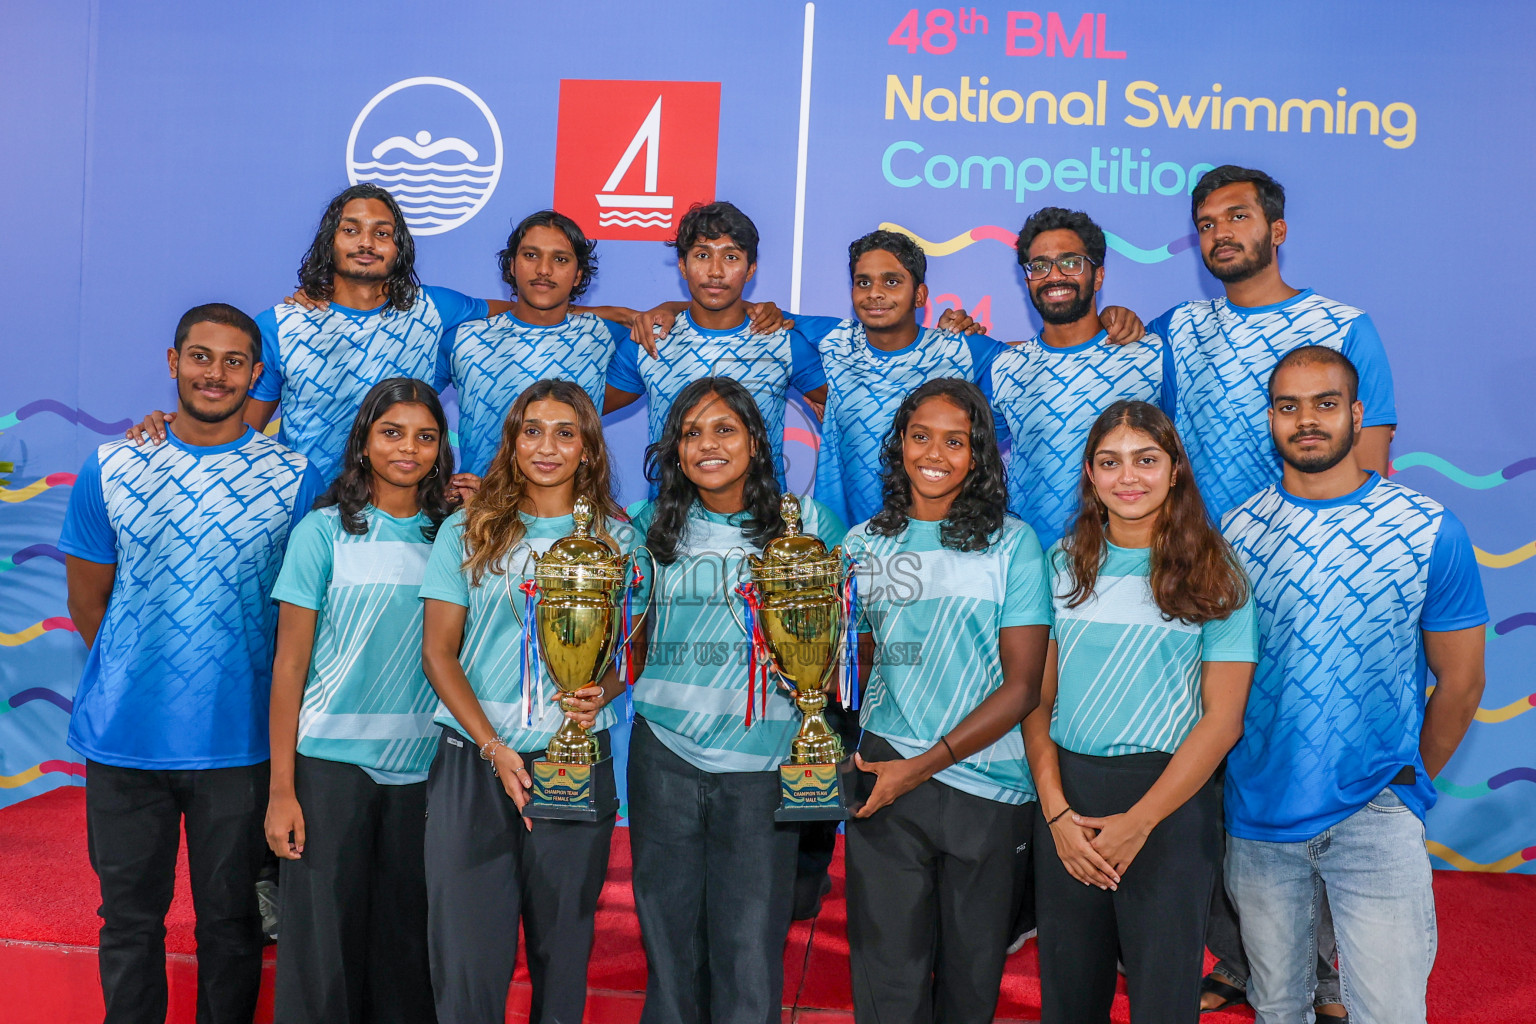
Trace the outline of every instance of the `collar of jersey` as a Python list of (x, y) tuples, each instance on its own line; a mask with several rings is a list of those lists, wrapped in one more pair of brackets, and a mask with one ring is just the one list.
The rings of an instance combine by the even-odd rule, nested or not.
[(572, 316), (569, 314), (557, 324), (549, 325), (536, 325), (521, 320), (508, 310), (500, 315), (497, 319), (504, 318), (509, 323), (523, 329), (539, 332), (546, 331), (556, 331), (562, 329), (571, 322)]
[(391, 306), (387, 299), (378, 306), (369, 310), (360, 310), (333, 302), (329, 304), (327, 312), (336, 312), (354, 321), (360, 321), (383, 314)]
[(1243, 317), (1264, 314), (1282, 310), (1314, 295), (1314, 289), (1309, 288), (1303, 290), (1296, 295), (1280, 302), (1264, 306), (1248, 307), (1235, 305), (1229, 299), (1226, 303), (1227, 308), (1237, 315)]
[(425, 513), (421, 511), (406, 517), (397, 517), (389, 514), (371, 503), (364, 507), (368, 512), (381, 519), (403, 525), (409, 525), (425, 517)]
[(179, 449), (197, 457), (217, 455), (237, 450), (249, 442), (256, 433), (248, 424), (245, 431), (238, 439), (221, 445), (205, 446), (192, 445), (178, 438), (172, 430), (166, 429), (166, 442)]
[(1034, 339), (1040, 349), (1050, 355), (1065, 355), (1080, 352), (1097, 346), (1107, 340), (1107, 330), (1102, 330), (1091, 338), (1079, 344), (1067, 347), (1055, 347), (1044, 342), (1042, 334), (1037, 334)]
[(689, 310), (685, 310), (679, 315), (679, 319), (686, 319), (689, 327), (695, 332), (704, 337), (724, 337), (742, 334), (750, 323), (750, 318), (744, 315), (743, 321), (735, 327), (727, 329), (707, 329), (700, 326), (694, 321)]
[(1360, 487), (1349, 493), (1336, 498), (1319, 500), (1310, 500), (1293, 495), (1285, 489), (1283, 482), (1276, 485), (1281, 497), (1287, 502), (1304, 508), (1321, 510), (1359, 503), (1381, 482), (1381, 477), (1374, 471), (1368, 471), (1369, 477)]
[(1127, 548), (1116, 545), (1106, 540), (1107, 553), (1099, 574), (1122, 575), (1132, 574), (1150, 565), (1151, 548)]
[(896, 358), (921, 348), (928, 339), (930, 328), (921, 327), (912, 343), (895, 350), (882, 350), (869, 342), (867, 331), (856, 318), (853, 322), (857, 325), (858, 333), (865, 348), (876, 359), (886, 360)]

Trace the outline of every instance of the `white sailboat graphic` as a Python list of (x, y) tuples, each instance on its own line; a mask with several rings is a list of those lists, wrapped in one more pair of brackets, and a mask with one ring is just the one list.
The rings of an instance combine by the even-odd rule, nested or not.
[[(662, 106), (662, 97), (658, 96), (657, 100), (639, 127), (599, 193), (594, 196), (600, 208), (599, 225), (604, 226), (671, 228), (673, 221), (674, 196), (657, 194), (657, 188)], [(623, 194), (614, 191), (635, 162), (642, 148), (646, 151), (644, 192)]]

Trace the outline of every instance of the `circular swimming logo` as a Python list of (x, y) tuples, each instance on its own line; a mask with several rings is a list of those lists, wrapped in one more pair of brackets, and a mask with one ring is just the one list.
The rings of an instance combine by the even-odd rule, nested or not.
[(352, 125), (347, 147), (347, 170), (350, 183), (374, 183), (388, 190), (399, 204), (410, 230), (419, 236), (445, 233), (467, 222), (486, 205), (497, 184), (503, 164), (503, 143), (500, 129), (490, 109), (476, 93), (457, 82), (439, 77), (414, 77), (389, 85), (366, 104)]

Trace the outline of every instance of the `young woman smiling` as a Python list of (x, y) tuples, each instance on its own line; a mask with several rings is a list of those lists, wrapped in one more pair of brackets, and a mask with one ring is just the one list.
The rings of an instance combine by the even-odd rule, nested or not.
[(847, 829), (848, 913), (855, 1015), (860, 1021), (990, 1022), (995, 1009), (1014, 912), (1015, 876), (1027, 852), (1033, 796), (1017, 725), (1038, 701), (1050, 614), (1042, 554), (1031, 527), (1005, 516), (1006, 488), (990, 412), (980, 391), (965, 379), (937, 378), (918, 386), (899, 406), (883, 451), (883, 509), (847, 534), (846, 547), (862, 563), (858, 582), (865, 638), (861, 661), (872, 662), (861, 715), (864, 731), (856, 761), (870, 794)]
[(572, 530), (576, 499), (585, 496), (597, 513), (592, 529), (625, 552), (637, 541), (611, 494), (610, 469), (598, 412), (585, 391), (567, 380), (543, 380), (526, 389), (514, 402), (503, 424), (502, 442), (472, 503), (446, 521), (433, 548), (420, 594), (426, 611), (423, 651), (427, 676), (442, 702), (436, 717), (441, 736), (427, 785), (426, 869), (430, 911), (429, 948), (438, 1019), (469, 1024), (502, 1022), (516, 958), (518, 922), (521, 917), (533, 990), (532, 1020), (581, 1021), (596, 905), (607, 868), (614, 817), (592, 822), (523, 819), (520, 812), (530, 797), (529, 761), (541, 757), (556, 729), (569, 717), (593, 729), (604, 756), (593, 780), (595, 790), (613, 792), (608, 730), (618, 719), (609, 704), (624, 688), (612, 668), (601, 682), (561, 699), (538, 659), (528, 669), (535, 700), (533, 724), (528, 726), (520, 661), (524, 575), (531, 553), (542, 553)]
[[(648, 656), (634, 693), (636, 713), (629, 754), (629, 797), (635, 903), (649, 967), (643, 1021), (670, 1024), (770, 1024), (781, 1017), (783, 948), (790, 922), (799, 828), (773, 821), (780, 799), (779, 766), (787, 757), (800, 717), (790, 696), (776, 687), (762, 708), (751, 703), (744, 653), (747, 640), (730, 605), (744, 558), (784, 533), (773, 453), (762, 415), (749, 392), (732, 378), (706, 377), (685, 386), (669, 409), (659, 440), (647, 451), (647, 472), (658, 498), (639, 507), (633, 521), (657, 561)], [(843, 534), (842, 524), (818, 502), (802, 498), (803, 531), (834, 546)]]
[(1051, 1024), (1107, 1023), (1116, 986), (1116, 950), (1123, 959), (1134, 1020), (1156, 1024), (1192, 1021), (1199, 1011), (1205, 924), (1221, 847), (1222, 801), (1218, 767), (1239, 736), (1257, 654), (1256, 622), (1247, 581), (1228, 546), (1208, 518), (1183, 446), (1166, 414), (1146, 402), (1120, 400), (1104, 411), (1091, 428), (1083, 456), (1079, 512), (1071, 530), (1050, 552), (1054, 621), (1040, 704), (1024, 723), (1025, 741), (1038, 792), (1036, 883), (1042, 989), (1042, 1021)]
[(272, 767), (265, 835), (281, 861), (282, 946), (277, 968), (275, 1016), (286, 1022), (430, 1021), (433, 1006), (426, 951), (427, 911), (422, 852), (427, 772), (434, 746), (431, 714), (436, 701), (421, 668), (421, 621), (417, 592), (439, 525), (449, 513), (445, 488), (454, 468), (443, 409), (429, 384), (410, 378), (389, 378), (370, 389), (354, 419), (338, 477), (293, 533), (272, 596), (281, 604), (270, 708)]

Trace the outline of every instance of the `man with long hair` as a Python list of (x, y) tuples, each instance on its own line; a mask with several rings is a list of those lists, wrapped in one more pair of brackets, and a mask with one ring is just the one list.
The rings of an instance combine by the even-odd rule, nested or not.
[[(1422, 818), (1436, 800), (1435, 777), (1451, 757), (1473, 719), (1484, 685), (1483, 648), (1487, 613), (1473, 547), (1462, 524), (1443, 506), (1364, 467), (1358, 451), (1366, 413), (1354, 364), (1334, 347), (1306, 345), (1285, 355), (1269, 378), (1269, 427), (1284, 476), (1224, 516), (1222, 530), (1252, 581), (1260, 635), (1260, 657), (1240, 739), (1227, 759), (1225, 884), (1236, 905), (1250, 970), (1247, 994), (1259, 1024), (1302, 1020), (1314, 994), (1297, 982), (1309, 976), (1323, 887), (1332, 910), (1346, 1013), (1358, 1024), (1424, 1024), (1426, 983), (1436, 948), (1435, 904)], [(1437, 682), (1428, 701), (1426, 666)]]
[(1126, 332), (1111, 330), (1110, 318), (1098, 311), (1098, 296), (1104, 284), (1107, 245), (1104, 232), (1086, 213), (1047, 206), (1028, 217), (1019, 234), (1016, 252), (1031, 303), (1043, 321), (1040, 333), (1008, 348), (994, 361), (980, 383), (995, 412), (1000, 436), (1012, 436), (1008, 484), (1010, 511), (1030, 524), (1047, 548), (1065, 533), (1076, 510), (1081, 447), (1098, 412), (1119, 400), (1159, 401), (1162, 389), (1163, 340), (1153, 331), (1140, 335), (1138, 344), (1119, 345)]
[(212, 1024), (250, 1024), (260, 982), (262, 937), (256, 883), (265, 848), (262, 825), (268, 785), (268, 700), (276, 609), (269, 599), (290, 531), (324, 486), (304, 456), (254, 431), (240, 419), (250, 388), (264, 370), (260, 334), (250, 316), (225, 303), (195, 306), (182, 317), (167, 357), (180, 409), (165, 445), (142, 448), (127, 439), (104, 443), (87, 459), (72, 491), (59, 544), (66, 555), (69, 612), (90, 652), (70, 716), (69, 743), (87, 759), (86, 815), (91, 861), (101, 885), (100, 974), (108, 1024), (164, 1022), (167, 1004), (163, 922), (172, 897), (179, 836), (185, 825), (196, 917), (199, 1020)]

